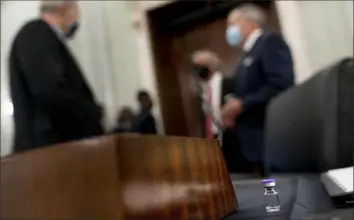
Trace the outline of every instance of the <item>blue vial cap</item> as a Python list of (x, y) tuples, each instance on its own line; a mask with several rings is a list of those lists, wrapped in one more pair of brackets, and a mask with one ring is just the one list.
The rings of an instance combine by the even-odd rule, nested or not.
[(275, 179), (264, 179), (263, 181), (262, 179), (262, 184), (264, 184), (275, 183)]

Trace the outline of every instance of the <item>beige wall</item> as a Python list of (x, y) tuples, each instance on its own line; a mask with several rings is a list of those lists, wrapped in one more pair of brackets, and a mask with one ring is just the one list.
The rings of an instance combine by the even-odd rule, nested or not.
[(82, 15), (81, 19), (82, 27), (78, 35), (72, 43), (72, 48), (85, 72), (100, 102), (104, 104), (106, 111), (105, 125), (107, 129), (110, 129), (115, 121), (116, 111), (124, 105), (132, 106), (136, 108), (135, 96), (135, 92), (141, 87), (139, 71), (137, 63), (137, 56), (138, 52), (135, 41), (135, 33), (130, 21), (131, 21), (127, 3), (123, 1), (80, 1)]
[(276, 1), (276, 7), (283, 35), (287, 41), (291, 49), (294, 61), (294, 69), (297, 83), (299, 83), (305, 80), (310, 77), (312, 73), (310, 64), (307, 44), (303, 27), (302, 23), (300, 22), (301, 18), (301, 13), (299, 10), (299, 6), (298, 2), (294, 1)]
[(11, 101), (9, 95), (8, 87), (7, 64), (7, 59), (11, 44), (14, 36), (20, 27), (23, 23), (37, 14), (38, 8), (38, 1), (18, 1), (8, 2), (4, 1), (6, 2), (1, 2), (1, 156), (5, 155), (11, 152), (11, 147), (13, 130), (12, 117), (12, 106)]
[[(149, 36), (146, 20), (146, 10), (165, 4), (169, 1), (80, 1), (82, 16), (81, 20), (82, 26), (77, 37), (70, 45), (73, 51), (82, 67), (89, 82), (92, 87), (97, 98), (106, 108), (105, 127), (110, 128), (113, 124), (116, 111), (123, 105), (131, 105), (135, 107), (135, 93), (137, 89), (142, 88), (149, 90), (156, 98), (156, 105), (155, 112), (159, 121), (160, 113), (150, 47)], [(282, 31), (292, 49), (294, 59), (297, 82), (302, 82), (313, 75), (314, 71), (347, 54), (352, 54), (353, 42), (353, 23), (352, 19), (353, 13), (352, 1), (275, 1), (281, 22)], [(9, 103), (6, 60), (12, 39), (16, 32), (24, 22), (38, 15), (38, 1), (4, 1), (1, 5), (1, 120), (1, 155), (5, 155), (11, 152), (12, 118), (9, 114)]]
[(301, 23), (303, 28), (303, 32), (306, 40), (307, 46), (308, 57), (311, 64), (311, 73), (314, 73), (320, 69), (321, 69), (329, 64), (346, 56), (353, 56), (353, 1), (299, 1), (298, 3), (301, 16)]

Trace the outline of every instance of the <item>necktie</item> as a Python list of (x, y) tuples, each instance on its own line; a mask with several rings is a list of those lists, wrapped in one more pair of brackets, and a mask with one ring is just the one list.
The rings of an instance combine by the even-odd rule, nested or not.
[[(213, 139), (212, 128), (213, 119), (211, 114), (213, 113), (211, 112), (207, 112), (206, 115), (206, 137), (209, 139)], [(208, 83), (206, 87), (206, 98), (207, 104), (212, 110), (212, 93), (210, 84)]]

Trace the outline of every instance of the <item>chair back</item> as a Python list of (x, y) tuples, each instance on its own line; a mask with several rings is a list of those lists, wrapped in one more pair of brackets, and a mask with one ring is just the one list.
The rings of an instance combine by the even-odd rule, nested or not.
[(346, 58), (334, 63), (326, 68), (320, 71), (313, 77), (307, 81), (285, 92), (274, 99), (268, 107), (266, 132), (265, 155), (266, 164), (271, 168), (271, 171), (288, 172), (322, 172), (333, 169), (353, 166), (353, 149), (354, 145), (353, 141), (354, 125), (354, 75), (353, 58)]

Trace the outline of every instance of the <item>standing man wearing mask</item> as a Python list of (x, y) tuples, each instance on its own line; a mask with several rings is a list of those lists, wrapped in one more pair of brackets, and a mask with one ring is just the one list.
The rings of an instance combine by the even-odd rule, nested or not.
[(157, 134), (157, 130), (155, 118), (152, 112), (153, 104), (153, 103), (152, 99), (147, 91), (142, 90), (137, 92), (137, 99), (140, 110), (136, 118), (135, 117), (135, 122), (133, 123), (132, 130), (134, 133), (147, 134)]
[(294, 84), (293, 63), (289, 47), (279, 33), (264, 33), (261, 27), (265, 24), (266, 17), (262, 10), (253, 4), (246, 4), (235, 9), (228, 15), (228, 27), (226, 31), (226, 39), (229, 45), (233, 47), (240, 46), (244, 51), (236, 68), (236, 74), (234, 89), (234, 97), (229, 100), (222, 110), (222, 121), (225, 127), (236, 127), (240, 141), (242, 150), (245, 156), (251, 163), (254, 171), (263, 176), (265, 175), (263, 152), (266, 111), (267, 106), (270, 100)]
[(14, 109), (15, 131), (15, 152), (31, 149), (46, 145), (84, 138), (104, 133), (101, 125), (102, 109), (95, 101), (92, 92), (87, 84), (81, 71), (66, 45), (67, 41), (73, 37), (78, 27), (78, 6), (76, 1), (40, 1), (40, 19), (31, 21), (22, 27), (15, 38), (11, 49), (9, 66), (11, 93)]
[(229, 78), (225, 78), (219, 70), (219, 58), (213, 52), (205, 50), (200, 50), (192, 53), (192, 62), (193, 66), (198, 82), (201, 86), (202, 103), (201, 103), (204, 114), (204, 123), (205, 131), (204, 136), (210, 139), (217, 138), (220, 132), (220, 127), (217, 123), (218, 120), (220, 123), (220, 107), (224, 104), (225, 96), (233, 93), (233, 80)]
[(117, 124), (115, 128), (113, 129), (112, 133), (125, 133), (132, 132), (132, 128), (135, 118), (134, 112), (133, 111), (130, 107), (126, 106), (122, 108), (118, 115), (117, 120)]
[(228, 95), (233, 94), (234, 86), (234, 82), (233, 78), (225, 77), (219, 70), (220, 61), (216, 54), (210, 51), (199, 50), (193, 53), (191, 61), (194, 67), (196, 77), (201, 85), (201, 109), (204, 111), (202, 123), (205, 128), (204, 136), (211, 139), (216, 138), (221, 134), (222, 142), (222, 150), (227, 166), (229, 172), (242, 172), (245, 164), (245, 160), (242, 155), (235, 130), (233, 128), (218, 130), (222, 128), (216, 122), (216, 121), (220, 122), (220, 109), (225, 103)]

